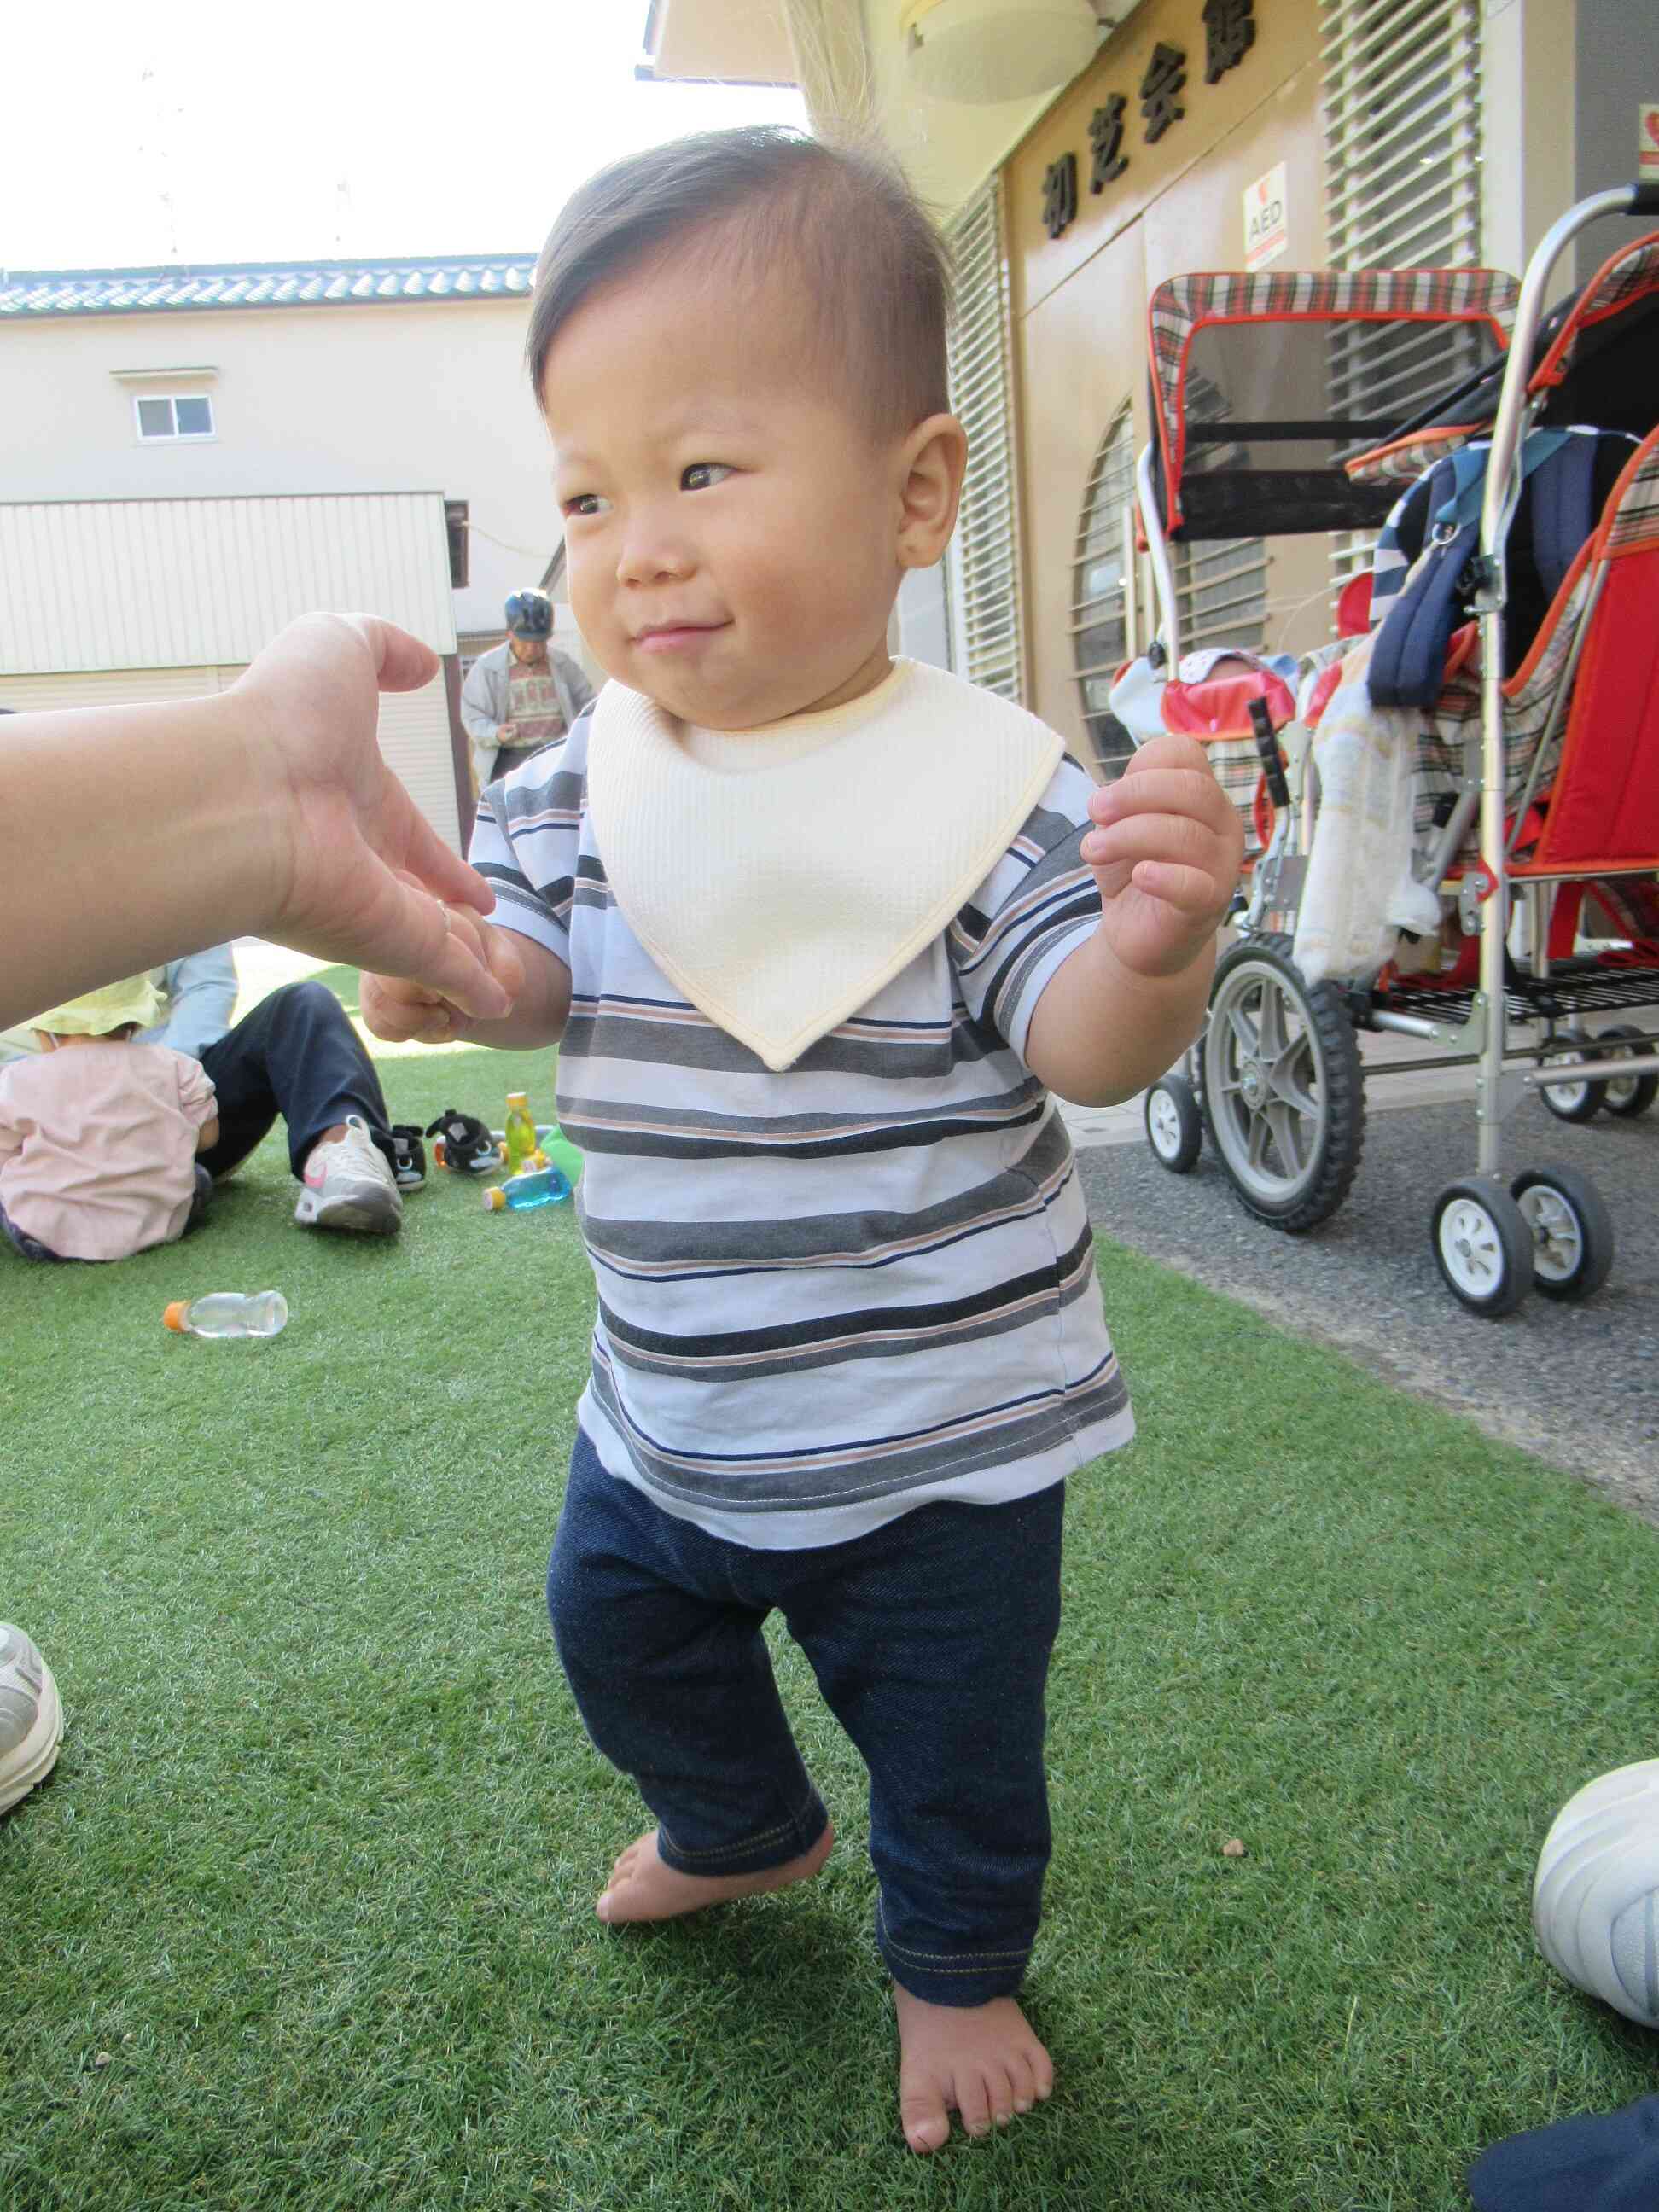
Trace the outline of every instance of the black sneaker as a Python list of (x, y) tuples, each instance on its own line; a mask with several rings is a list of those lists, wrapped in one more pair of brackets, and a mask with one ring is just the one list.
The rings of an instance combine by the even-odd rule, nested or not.
[(392, 1125), (390, 1130), (394, 1178), (400, 1191), (422, 1188), (426, 1178), (426, 1159), (422, 1130), (418, 1125)]

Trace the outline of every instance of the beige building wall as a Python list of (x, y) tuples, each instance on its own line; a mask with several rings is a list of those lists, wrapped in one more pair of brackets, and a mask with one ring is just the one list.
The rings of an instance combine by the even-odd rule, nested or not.
[[(1288, 246), (1274, 269), (1318, 268), (1324, 259), (1317, 13), (1300, 0), (1258, 0), (1255, 42), (1241, 63), (1212, 85), (1205, 84), (1203, 27), (1187, 0), (1150, 0), (1103, 48), (1094, 64), (1043, 117), (1005, 166), (1016, 336), (1030, 707), (1083, 754), (1085, 737), (1072, 640), (1073, 568), (1083, 501), (1101, 443), (1124, 402), (1133, 404), (1138, 447), (1149, 436), (1146, 307), (1150, 291), (1166, 277), (1195, 269), (1242, 267), (1243, 190), (1279, 161), (1286, 165)], [(1269, 645), (1295, 651), (1328, 635), (1323, 606), (1291, 612), (1324, 579), (1322, 540), (1273, 540), (1269, 546)], [(1180, 99), (1186, 113), (1148, 146), (1136, 95), (1153, 47), (1161, 40), (1186, 50), (1188, 82)], [(1090, 117), (1114, 93), (1127, 94), (1127, 172), (1097, 196), (1090, 192)], [(1057, 240), (1043, 224), (1043, 177), (1050, 164), (1068, 151), (1079, 160), (1079, 216)]]
[[(497, 633), (507, 592), (542, 575), (562, 532), (551, 493), (545, 434), (520, 362), (528, 303), (508, 300), (13, 319), (0, 329), (0, 486), (7, 501), (154, 499), (281, 493), (429, 490), (467, 501), (471, 528), (469, 587), (454, 594), (457, 629)], [(140, 444), (133, 397), (177, 389), (211, 394), (216, 433), (212, 441)], [(124, 384), (118, 371), (210, 368), (212, 379)]]

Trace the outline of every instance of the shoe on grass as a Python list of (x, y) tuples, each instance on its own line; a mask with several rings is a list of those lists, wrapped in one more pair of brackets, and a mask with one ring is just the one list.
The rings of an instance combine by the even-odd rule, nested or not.
[(386, 1236), (397, 1231), (402, 1218), (402, 1200), (392, 1171), (361, 1116), (351, 1115), (343, 1123), (343, 1133), (337, 1138), (325, 1135), (313, 1146), (306, 1161), (295, 1218), (299, 1224)]
[(423, 1188), (426, 1178), (426, 1154), (422, 1140), (423, 1132), (419, 1125), (392, 1125), (390, 1131), (393, 1156), (393, 1174), (398, 1190), (404, 1191)]
[(56, 1760), (64, 1730), (62, 1708), (54, 1679), (33, 1640), (18, 1627), (0, 1622), (0, 1814), (15, 1805), (50, 1771)]

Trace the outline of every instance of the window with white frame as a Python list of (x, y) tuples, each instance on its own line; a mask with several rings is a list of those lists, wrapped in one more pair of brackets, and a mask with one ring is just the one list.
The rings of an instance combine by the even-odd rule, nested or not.
[(1016, 464), (1012, 436), (1012, 340), (1010, 291), (1000, 180), (994, 178), (951, 225), (947, 234), (956, 268), (957, 312), (948, 345), (951, 404), (969, 434), (969, 457), (957, 520), (946, 567), (953, 667), (971, 682), (1018, 702), (1024, 698), (1024, 667), (1019, 582), (1019, 525)]
[(144, 394), (133, 398), (137, 436), (141, 442), (169, 442), (210, 440), (216, 435), (211, 398), (206, 394)]

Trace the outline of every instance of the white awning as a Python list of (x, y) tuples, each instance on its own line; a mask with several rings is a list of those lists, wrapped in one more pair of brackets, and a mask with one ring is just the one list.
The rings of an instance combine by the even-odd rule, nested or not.
[(456, 646), (443, 495), (436, 491), (368, 494), (0, 504), (0, 675), (18, 675), (245, 664), (297, 615), (319, 610), (370, 612), (394, 621), (441, 653)]

